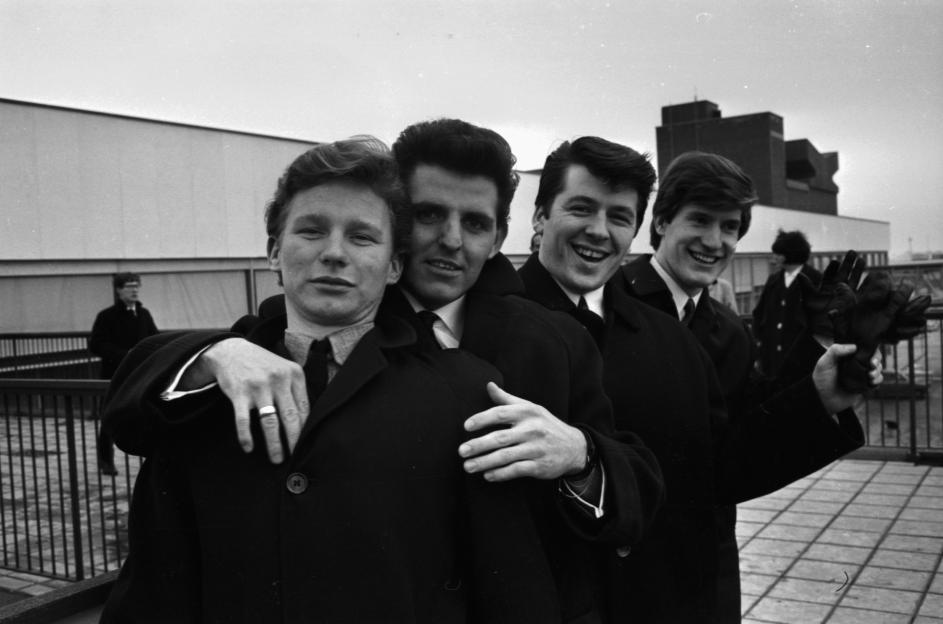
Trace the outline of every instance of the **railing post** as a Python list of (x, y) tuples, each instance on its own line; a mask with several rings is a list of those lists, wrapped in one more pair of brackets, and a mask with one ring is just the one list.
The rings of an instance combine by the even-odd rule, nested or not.
[[(908, 394), (910, 429), (910, 448), (911, 458), (915, 465), (918, 461), (919, 457), (917, 449), (917, 435), (916, 428), (917, 424), (916, 413), (916, 394), (915, 371), (914, 343), (912, 337), (907, 340), (908, 354)], [(929, 430), (927, 434), (929, 437)]]
[(70, 493), (70, 502), (72, 522), (72, 529), (74, 544), (73, 552), (76, 568), (76, 580), (84, 580), (84, 552), (82, 544), (81, 519), (79, 495), (77, 449), (75, 438), (75, 429), (73, 403), (73, 397), (68, 395), (65, 397), (66, 411), (66, 421), (69, 481)]

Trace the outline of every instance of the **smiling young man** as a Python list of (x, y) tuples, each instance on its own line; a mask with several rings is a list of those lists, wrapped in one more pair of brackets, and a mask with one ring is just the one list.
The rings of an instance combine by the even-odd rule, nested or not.
[[(490, 405), (484, 386), (501, 378), (493, 367), (461, 350), (420, 350), (411, 324), (377, 313), (384, 289), (398, 280), (408, 216), (392, 156), (379, 142), (361, 139), (318, 145), (296, 159), (283, 176), (266, 213), (269, 264), (284, 284), (286, 313), (251, 324), (247, 341), (300, 369), (311, 411), (286, 461), (272, 463), (261, 445), (247, 455), (231, 431), (238, 406), (217, 387), (169, 401), (157, 398), (173, 374), (207, 336), (182, 333), (157, 352), (164, 341), (142, 344), (119, 370), (106, 416), (119, 442), (148, 455), (136, 483), (130, 514), (130, 552), (104, 610), (101, 622), (373, 622), (541, 624), (560, 620), (553, 574), (532, 531), (533, 518), (517, 482), (491, 483), (463, 471), (455, 450), (468, 436), (463, 421)], [(225, 340), (209, 347), (187, 371), (197, 385), (215, 378), (227, 352)], [(257, 437), (277, 410), (273, 405), (258, 404), (251, 428)], [(163, 357), (156, 376), (141, 362)]]
[[(613, 402), (616, 427), (638, 433), (657, 455), (665, 477), (668, 498), (646, 539), (633, 550), (615, 549), (606, 555), (604, 592), (610, 622), (694, 622), (739, 621), (739, 610), (730, 610), (731, 599), (720, 582), (725, 522), (715, 509), (773, 491), (861, 444), (863, 436), (856, 419), (844, 411), (858, 398), (839, 391), (836, 385), (837, 359), (854, 351), (853, 347), (836, 345), (818, 361), (814, 374), (740, 418), (730, 418), (711, 361), (690, 331), (679, 323), (672, 303), (671, 316), (640, 302), (619, 267), (643, 218), (656, 173), (645, 156), (629, 148), (597, 137), (584, 137), (563, 144), (547, 157), (537, 195), (533, 223), (541, 238), (540, 250), (520, 269), (527, 296), (551, 309), (565, 311), (581, 321), (596, 336), (604, 358), (604, 386)], [(677, 243), (665, 262), (706, 285), (728, 250), (718, 240), (743, 226), (741, 219), (726, 213), (724, 219), (689, 210), (669, 235)], [(702, 227), (716, 232), (698, 243), (692, 232)]]

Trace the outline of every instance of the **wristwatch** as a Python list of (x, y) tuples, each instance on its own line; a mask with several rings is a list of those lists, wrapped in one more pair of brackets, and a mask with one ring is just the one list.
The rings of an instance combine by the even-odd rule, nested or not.
[(597, 450), (594, 442), (592, 438), (586, 431), (581, 429), (586, 442), (586, 452), (584, 468), (577, 473), (565, 476), (567, 479), (577, 481), (585, 479), (589, 477), (595, 467), (597, 460)]

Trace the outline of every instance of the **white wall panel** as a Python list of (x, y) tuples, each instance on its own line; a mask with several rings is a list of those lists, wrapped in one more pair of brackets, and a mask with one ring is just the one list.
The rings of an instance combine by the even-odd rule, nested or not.
[[(32, 111), (26, 108), (0, 108), (0, 257), (28, 257), (41, 247), (41, 217), (36, 197), (38, 189), (35, 164), (36, 151)], [(18, 149), (4, 149), (8, 146), (16, 145)]]
[(141, 120), (0, 100), (0, 224), (0, 259), (12, 260), (193, 258), (242, 257), (264, 253), (265, 239), (262, 216), (265, 204), (273, 193), (278, 176), (293, 159), (314, 143)]

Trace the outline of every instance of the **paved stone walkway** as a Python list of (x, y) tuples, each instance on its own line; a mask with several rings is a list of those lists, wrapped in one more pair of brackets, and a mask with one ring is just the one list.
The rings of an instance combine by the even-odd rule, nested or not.
[[(814, 623), (893, 624), (899, 622), (943, 624), (943, 468), (880, 461), (844, 460), (834, 463), (815, 474), (767, 496), (740, 505), (737, 531), (741, 548), (742, 609), (745, 623)], [(38, 595), (66, 583), (36, 576), (0, 571), (0, 591), (24, 595)], [(90, 613), (88, 622), (97, 619)]]
[(843, 460), (770, 495), (739, 505), (737, 530), (741, 553), (742, 607), (744, 622), (886, 624), (917, 622), (943, 624), (943, 574), (940, 567), (943, 554), (943, 468), (892, 462)]

